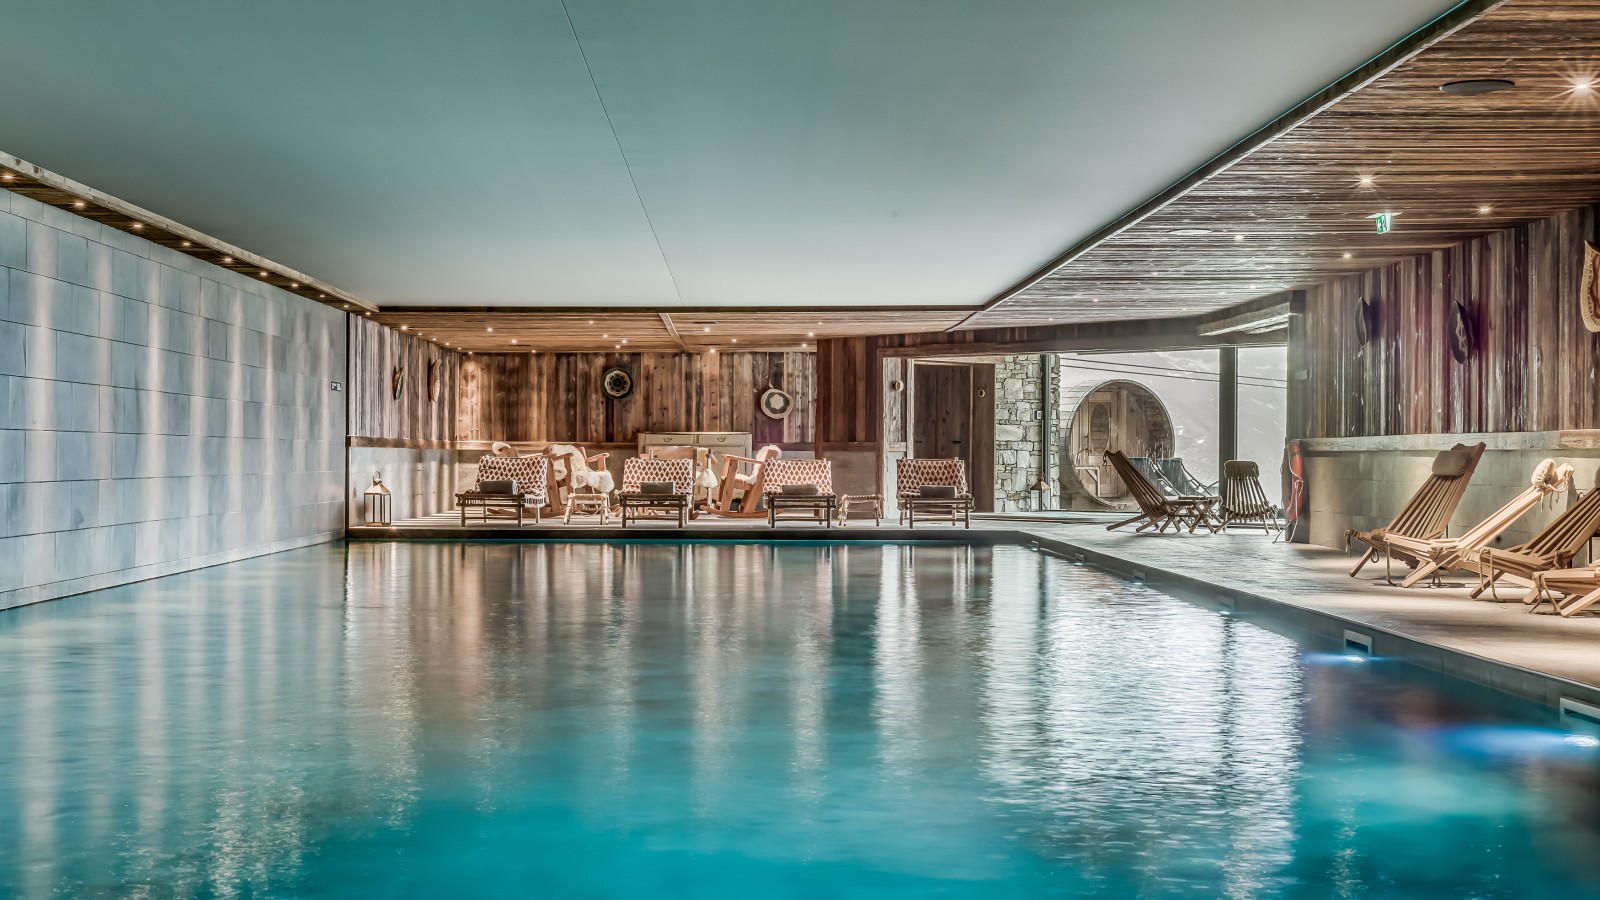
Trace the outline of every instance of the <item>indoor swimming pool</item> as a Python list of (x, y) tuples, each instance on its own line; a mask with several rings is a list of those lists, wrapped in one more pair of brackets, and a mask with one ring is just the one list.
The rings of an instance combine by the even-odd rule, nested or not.
[(1284, 634), (1031, 549), (1005, 546), (646, 543), (336, 543), (0, 613), (0, 897), (66, 897), (1037, 898), (1563, 898), (1600, 896), (1600, 730), (1560, 721), (1554, 712), (1418, 670)]

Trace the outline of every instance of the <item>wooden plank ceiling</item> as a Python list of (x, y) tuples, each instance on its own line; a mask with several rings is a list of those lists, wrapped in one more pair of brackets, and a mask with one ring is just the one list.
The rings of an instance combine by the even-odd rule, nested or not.
[(635, 309), (532, 309), (386, 308), (370, 315), (371, 319), (452, 349), (479, 352), (547, 351), (552, 352), (706, 352), (712, 350), (814, 350), (817, 339), (895, 333), (945, 330), (973, 313), (971, 308), (916, 309), (912, 308), (795, 310), (749, 309), (675, 310), (667, 313)]
[[(1143, 218), (1012, 295), (1003, 294), (961, 327), (983, 328), (1195, 315), (1284, 290), (1308, 287), (1588, 204), (1600, 197), (1594, 150), (1600, 146), (1600, 1), (1511, 0), (1489, 12)], [(1477, 79), (1513, 80), (1512, 89), (1472, 96), (1443, 93), (1444, 83)], [(1395, 212), (1395, 230), (1378, 235), (1371, 215)]]

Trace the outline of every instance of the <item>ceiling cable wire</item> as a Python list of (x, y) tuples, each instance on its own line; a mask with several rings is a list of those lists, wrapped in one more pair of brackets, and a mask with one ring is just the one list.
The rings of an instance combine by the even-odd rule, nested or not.
[(622, 146), (595, 78), (580, 39), (577, 34), (565, 1), (560, 0), (561, 7), (595, 95), (619, 153), (634, 192), (665, 268), (679, 306), (685, 305), (683, 298), (648, 209), (644, 201), (625, 151)]

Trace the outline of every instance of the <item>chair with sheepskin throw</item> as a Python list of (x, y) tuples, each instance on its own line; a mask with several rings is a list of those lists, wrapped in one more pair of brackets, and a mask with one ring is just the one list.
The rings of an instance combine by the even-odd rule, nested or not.
[(552, 515), (562, 515), (567, 523), (574, 511), (584, 514), (600, 514), (603, 522), (613, 507), (609, 496), (614, 487), (614, 478), (605, 466), (610, 453), (599, 453), (590, 457), (580, 445), (552, 444), (548, 449), (555, 475), (556, 490), (551, 491)]

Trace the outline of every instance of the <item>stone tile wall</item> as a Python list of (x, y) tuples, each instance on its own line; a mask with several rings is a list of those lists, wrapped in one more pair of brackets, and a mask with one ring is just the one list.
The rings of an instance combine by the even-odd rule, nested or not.
[[(1036, 416), (1042, 407), (1041, 395), (1045, 388), (1039, 355), (1009, 356), (995, 364), (995, 475), (994, 498), (996, 512), (1034, 511), (1040, 500), (1040, 494), (1030, 489), (1039, 476), (1040, 455), (1045, 452), (1040, 439), (1042, 421)], [(1049, 483), (1056, 484), (1059, 467), (1056, 460), (1051, 458)], [(1045, 498), (1045, 505), (1053, 509), (1056, 498), (1053, 493)]]
[(0, 190), (0, 609), (341, 537), (343, 521), (345, 393), (330, 391), (330, 380), (345, 380), (345, 314), (117, 230)]

